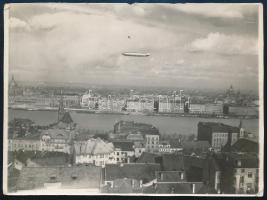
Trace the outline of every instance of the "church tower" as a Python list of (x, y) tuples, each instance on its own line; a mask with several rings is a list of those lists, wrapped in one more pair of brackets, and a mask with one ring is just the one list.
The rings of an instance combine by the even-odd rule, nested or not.
[(63, 98), (62, 94), (62, 90), (61, 89), (61, 94), (59, 103), (58, 116), (58, 122), (62, 119), (65, 113), (64, 106)]

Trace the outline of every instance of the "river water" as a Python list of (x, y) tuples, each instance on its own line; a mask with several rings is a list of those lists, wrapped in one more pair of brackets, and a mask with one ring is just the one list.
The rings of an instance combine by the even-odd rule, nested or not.
[[(82, 113), (70, 112), (74, 122), (81, 128), (90, 129), (96, 131), (106, 131), (113, 130), (113, 126), (117, 121), (122, 120), (127, 120), (151, 124), (158, 128), (162, 134), (172, 134), (174, 133), (186, 135), (189, 134), (197, 134), (197, 125), (199, 121), (208, 122), (219, 122), (234, 126), (238, 126), (241, 120), (237, 119), (232, 119), (210, 118), (186, 117), (153, 116), (133, 115), (104, 114), (94, 114)], [(37, 111), (15, 110), (9, 109), (8, 117), (11, 121), (14, 117), (19, 118), (26, 118), (30, 119), (39, 125), (47, 125), (57, 121), (57, 111)], [(254, 133), (255, 136), (258, 136), (259, 123), (259, 119), (243, 119), (243, 127), (248, 131)]]

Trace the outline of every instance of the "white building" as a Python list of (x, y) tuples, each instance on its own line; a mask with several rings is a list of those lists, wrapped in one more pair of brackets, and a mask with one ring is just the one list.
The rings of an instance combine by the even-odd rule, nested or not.
[(41, 134), (41, 143), (40, 150), (42, 151), (57, 152), (61, 152), (71, 154), (72, 152), (72, 142), (74, 135), (75, 137), (75, 132), (70, 130), (61, 129), (55, 128), (56, 129), (52, 129), (44, 130)]
[(17, 151), (21, 150), (26, 151), (38, 151), (40, 150), (41, 142), (40, 137), (38, 134), (37, 137), (33, 138), (33, 137), (30, 138), (26, 136), (27, 137), (17, 138), (11, 139), (11, 137), (8, 141), (8, 150), (11, 151)]
[(178, 152), (183, 150), (182, 146), (174, 141), (172, 142), (167, 141), (164, 141), (160, 142), (158, 150), (159, 148), (159, 153), (173, 153)]
[(114, 155), (114, 149), (115, 151), (114, 145), (110, 142), (106, 142), (102, 140), (99, 138), (95, 139), (93, 138), (86, 141), (75, 141), (74, 144), (74, 159), (76, 164), (82, 164), (84, 163), (89, 164), (93, 164), (97, 166), (105, 166), (105, 164), (110, 163), (108, 164), (115, 163), (116, 163)]
[(159, 148), (159, 135), (157, 134), (146, 134), (145, 136), (146, 140), (144, 141), (146, 141), (145, 146), (146, 152), (158, 152)]
[(114, 159), (116, 162), (117, 163), (123, 163), (128, 162), (129, 164), (129, 159), (134, 156), (134, 143), (130, 141), (114, 141), (113, 144), (115, 148), (114, 153)]
[(95, 105), (97, 101), (97, 97), (95, 97), (91, 94), (91, 90), (90, 89), (88, 93), (83, 95), (81, 98), (81, 107), (86, 107), (90, 109), (94, 109), (95, 107)]
[(134, 144), (134, 154), (136, 158), (139, 158), (142, 154), (146, 150), (144, 142), (140, 141), (135, 141)]

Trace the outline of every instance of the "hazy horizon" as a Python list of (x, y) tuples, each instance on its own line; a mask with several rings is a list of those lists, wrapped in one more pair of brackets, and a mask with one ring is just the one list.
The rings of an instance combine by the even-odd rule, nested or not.
[[(238, 90), (258, 90), (258, 5), (224, 4), (157, 4), (67, 4), (61, 3), (39, 4), (10, 4), (9, 15), (9, 79), (13, 74), (17, 81), (57, 82), (78, 84), (132, 86), (140, 87), (144, 86), (151, 87), (182, 87), (200, 89), (227, 89), (231, 84)], [(121, 54), (125, 52), (145, 52), (150, 53), (149, 57), (126, 57)]]

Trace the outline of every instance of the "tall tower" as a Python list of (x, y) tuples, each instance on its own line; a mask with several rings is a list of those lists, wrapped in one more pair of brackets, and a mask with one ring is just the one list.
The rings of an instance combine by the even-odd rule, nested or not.
[(64, 106), (63, 98), (62, 93), (62, 89), (61, 91), (61, 95), (59, 103), (58, 116), (58, 122), (62, 119), (65, 113)]

